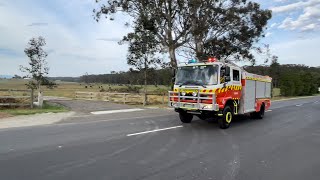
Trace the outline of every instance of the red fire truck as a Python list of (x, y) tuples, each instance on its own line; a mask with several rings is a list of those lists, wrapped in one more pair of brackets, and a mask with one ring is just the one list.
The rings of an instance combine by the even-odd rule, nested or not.
[(269, 109), (271, 105), (271, 84), (272, 78), (249, 73), (233, 63), (227, 61), (221, 62), (214, 58), (210, 58), (205, 62), (198, 62), (195, 60), (191, 60), (187, 63), (178, 67), (175, 79), (175, 83), (173, 91), (169, 91), (169, 106), (174, 108), (179, 114), (180, 120), (184, 123), (190, 123), (195, 115), (202, 119), (206, 119), (212, 117), (217, 117), (220, 128), (225, 129), (229, 127), (235, 115), (244, 114), (250, 114), (253, 118), (263, 119), (265, 111)]

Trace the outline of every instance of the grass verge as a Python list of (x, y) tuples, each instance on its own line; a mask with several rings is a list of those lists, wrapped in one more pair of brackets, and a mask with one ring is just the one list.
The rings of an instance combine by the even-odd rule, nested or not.
[(30, 115), (42, 113), (54, 113), (65, 112), (70, 111), (65, 107), (64, 106), (57, 104), (55, 104), (44, 102), (43, 108), (36, 108), (32, 109), (28, 108), (20, 108), (4, 109), (0, 109), (0, 114), (7, 114), (12, 116), (21, 115)]
[(307, 96), (290, 96), (286, 97), (282, 96), (276, 97), (274, 97), (270, 100), (275, 101), (287, 100), (296, 99), (302, 99), (307, 98), (320, 96), (320, 94), (313, 94), (315, 95)]

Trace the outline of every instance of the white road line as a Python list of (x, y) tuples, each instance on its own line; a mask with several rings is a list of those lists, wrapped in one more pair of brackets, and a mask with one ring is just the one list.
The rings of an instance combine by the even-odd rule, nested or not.
[(141, 109), (135, 108), (137, 109), (128, 109), (114, 110), (102, 111), (98, 111), (92, 112), (90, 113), (96, 115), (107, 114), (117, 113), (128, 112), (141, 111), (145, 109)]
[(268, 110), (265, 112), (272, 112), (272, 110)]
[(295, 106), (299, 107), (303, 105), (304, 104), (298, 104)]
[[(62, 126), (73, 125), (88, 124), (104, 122), (112, 121), (125, 120), (141, 119), (148, 118), (163, 117), (170, 116), (167, 114), (164, 115), (160, 115), (146, 116), (131, 117), (131, 118), (128, 117), (124, 118), (108, 119), (103, 119), (91, 121), (85, 122), (76, 122), (76, 119), (75, 122), (67, 122), (58, 124), (44, 125), (42, 126)], [(1, 128), (0, 131), (1, 133)], [(79, 117), (81, 117), (80, 115)]]
[(147, 131), (130, 134), (127, 134), (128, 138), (130, 136), (134, 136), (144, 134), (156, 132), (161, 131), (172, 129), (180, 128), (184, 126), (175, 126), (166, 128), (158, 129)]

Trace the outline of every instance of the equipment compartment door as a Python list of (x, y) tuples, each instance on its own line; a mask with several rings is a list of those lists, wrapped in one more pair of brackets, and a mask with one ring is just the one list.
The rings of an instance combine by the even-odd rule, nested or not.
[(246, 80), (245, 86), (244, 97), (244, 113), (251, 112), (255, 111), (255, 107), (256, 91), (256, 81), (250, 80)]

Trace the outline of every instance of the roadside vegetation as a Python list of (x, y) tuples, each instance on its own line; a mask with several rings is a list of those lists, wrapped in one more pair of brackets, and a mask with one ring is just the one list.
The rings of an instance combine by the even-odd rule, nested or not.
[(273, 78), (272, 82), (274, 88), (279, 88), (281, 96), (289, 97), (298, 96), (310, 96), (318, 93), (320, 86), (320, 67), (309, 67), (304, 65), (286, 64), (282, 65), (276, 62), (272, 62), (270, 66), (262, 66), (264, 65), (256, 66), (249, 66), (245, 67), (246, 71), (257, 74), (267, 75)]
[[(139, 85), (134, 85), (112, 84), (93, 83), (75, 82), (70, 82), (56, 81), (57, 87), (53, 89), (43, 87), (43, 91), (46, 96), (53, 96), (62, 97), (75, 98), (75, 91), (92, 92), (104, 92), (125, 93), (137, 93), (142, 90), (143, 86)], [(16, 89), (21, 90), (26, 89), (25, 84), (28, 80), (18, 79), (0, 79), (0, 89)], [(154, 86), (156, 85), (147, 85), (147, 91), (150, 93), (164, 93), (169, 90), (169, 86), (163, 85)], [(0, 92), (0, 96), (1, 94), (3, 92)], [(14, 95), (19, 95), (18, 93)], [(2, 94), (5, 95), (7, 94)]]
[[(60, 97), (75, 98), (75, 91), (88, 92), (102, 92), (121, 93), (125, 92), (126, 93), (143, 93), (143, 85), (134, 85), (112, 84), (93, 83), (75, 82), (71, 82), (55, 81), (59, 85), (54, 89), (46, 88), (42, 88), (46, 96), (53, 96)], [(20, 79), (2, 79), (0, 82), (0, 89), (19, 89), (21, 90), (26, 88), (25, 86), (26, 80)], [(170, 90), (170, 86), (166, 85), (157, 85), (157, 86), (148, 84), (147, 89), (148, 93), (153, 94), (159, 94), (167, 93), (168, 90)], [(281, 90), (278, 86), (277, 88), (273, 88), (273, 99), (279, 99), (297, 97), (293, 95), (289, 96), (285, 96), (281, 94)], [(148, 99), (156, 102), (161, 102), (163, 97), (154, 95)], [(0, 92), (0, 95), (9, 95), (7, 94), (1, 94), (4, 92)], [(314, 95), (318, 93), (314, 93), (310, 95)], [(97, 75), (91, 75), (94, 76), (99, 76)], [(14, 95), (19, 95), (18, 93)]]
[(18, 107), (16, 108), (12, 107), (10, 108), (0, 109), (0, 115), (1, 113), (3, 117), (5, 117), (20, 115), (31, 115), (41, 113), (53, 113), (66, 112), (69, 110), (62, 105), (50, 103), (44, 101), (43, 107), (41, 108), (32, 108), (34, 109), (28, 108)]

